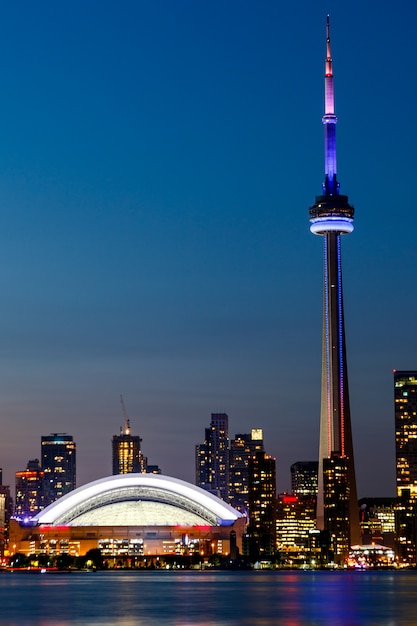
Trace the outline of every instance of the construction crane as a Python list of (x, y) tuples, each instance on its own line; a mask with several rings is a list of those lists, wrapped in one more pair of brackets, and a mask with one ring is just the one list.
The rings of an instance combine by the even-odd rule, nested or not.
[[(122, 394), (120, 396), (120, 400), (125, 423), (125, 429), (124, 434), (129, 435), (130, 435), (130, 421), (127, 415), (127, 414)], [(121, 428), (121, 432), (122, 434), (122, 430)]]

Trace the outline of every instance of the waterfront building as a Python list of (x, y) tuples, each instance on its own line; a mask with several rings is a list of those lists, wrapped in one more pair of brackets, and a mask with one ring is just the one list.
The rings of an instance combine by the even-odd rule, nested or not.
[(65, 433), (53, 433), (49, 435), (41, 437), (41, 449), (42, 457), (41, 466), (44, 473), (45, 485), (44, 497), (46, 506), (76, 488), (76, 445), (72, 436)]
[(212, 413), (210, 427), (205, 429), (205, 439), (203, 443), (196, 445), (195, 454), (196, 484), (202, 488), (217, 496), (227, 502), (229, 495), (229, 446), (228, 415), (224, 413)]
[(378, 497), (376, 498), (363, 498), (359, 500), (360, 520), (360, 525), (362, 541), (362, 545), (377, 544), (393, 548), (395, 544), (396, 531), (395, 524), (396, 498)]
[(396, 529), (395, 546), (399, 564), (402, 566), (406, 565), (417, 566), (417, 498), (411, 497), (409, 491), (404, 488), (400, 497), (398, 497), (395, 506), (395, 525)]
[(275, 555), (276, 547), (276, 459), (266, 454), (263, 450), (259, 450), (249, 459), (249, 521), (246, 552), (252, 562), (266, 558), (270, 558)]
[(396, 482), (397, 496), (401, 497), (404, 490), (409, 492), (410, 498), (414, 499), (417, 498), (417, 371), (400, 371), (394, 370), (395, 449), (396, 451)]
[(347, 561), (347, 567), (351, 569), (378, 569), (387, 568), (392, 569), (395, 565), (395, 554), (393, 549), (383, 545), (374, 544), (370, 545), (356, 545), (351, 547), (349, 553)]
[(348, 553), (350, 545), (349, 503), (350, 501), (350, 486), (348, 474), (348, 463), (346, 458), (337, 453), (332, 453), (330, 458), (324, 459), (323, 466), (324, 517), (326, 524), (325, 530), (329, 532), (332, 539), (334, 554), (334, 560), (338, 565), (342, 564)]
[(45, 505), (44, 489), (45, 485), (44, 472), (41, 468), (38, 458), (33, 460), (29, 460), (25, 470), (16, 472), (15, 477), (15, 515), (20, 518), (31, 517), (43, 509)]
[(132, 566), (145, 559), (157, 559), (170, 555), (194, 556), (196, 563), (204, 563), (215, 551), (225, 556), (236, 550), (241, 551), (245, 520), (243, 516), (223, 501), (204, 490), (179, 479), (166, 476), (143, 473), (135, 474), (129, 473), (105, 478), (86, 484), (49, 506), (28, 522), (12, 520), (10, 530), (12, 553), (57, 555), (66, 554), (73, 556), (85, 555), (91, 549), (100, 549), (103, 557), (111, 565), (122, 563)]
[(395, 424), (396, 474), (397, 505), (396, 510), (397, 554), (402, 563), (417, 564), (417, 428), (417, 370), (404, 370), (400, 371), (394, 370), (394, 402)]
[[(314, 205), (310, 209), (310, 231), (323, 237), (324, 247), (324, 288), (321, 403), (317, 511), (317, 529), (336, 529), (346, 535), (338, 540), (338, 547), (344, 552), (337, 555), (339, 559), (343, 559), (350, 544), (359, 542), (360, 534), (349, 397), (343, 303), (341, 252), (341, 237), (353, 231), (354, 210), (345, 195), (341, 195), (336, 166), (336, 118), (334, 104), (333, 70), (330, 43), (330, 22), (327, 16), (326, 35), (325, 88), (325, 106), (323, 115), (325, 152), (325, 178), (323, 184), (322, 195), (316, 197)], [(330, 478), (330, 472), (344, 465), (342, 476), (336, 475)], [(338, 512), (326, 506), (326, 501), (332, 500)], [(332, 496), (340, 491), (345, 494), (341, 501)], [(335, 494), (326, 493), (326, 488), (335, 488)], [(339, 477), (343, 484), (337, 485)], [(326, 516), (331, 513), (331, 520)], [(347, 516), (343, 523), (342, 516)]]
[(254, 456), (257, 451), (263, 451), (264, 447), (263, 440), (263, 433), (262, 429), (252, 429), (250, 433), (236, 434), (234, 439), (231, 440), (229, 458), (229, 503), (236, 509), (242, 512), (248, 517), (249, 503), (249, 460)]
[(314, 530), (316, 526), (315, 521), (315, 497), (307, 496), (299, 496), (284, 493), (279, 495), (277, 501), (276, 526), (276, 538), (277, 548), (281, 555), (281, 559), (299, 560), (301, 555), (305, 555), (309, 548), (309, 543), (310, 531)]
[(300, 497), (317, 497), (318, 479), (318, 461), (310, 461), (308, 462), (297, 462), (292, 465), (290, 469), (291, 475), (291, 485), (293, 494)]

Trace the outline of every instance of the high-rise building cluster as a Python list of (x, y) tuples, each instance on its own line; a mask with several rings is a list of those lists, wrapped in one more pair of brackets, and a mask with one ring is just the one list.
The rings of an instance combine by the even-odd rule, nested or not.
[(274, 554), (276, 535), (275, 514), (276, 492), (276, 460), (265, 453), (262, 428), (253, 428), (250, 433), (236, 434), (234, 439), (230, 440), (229, 435), (228, 415), (224, 413), (212, 413), (209, 427), (205, 429), (205, 438), (203, 443), (196, 445), (196, 484), (229, 503), (236, 509), (244, 513), (248, 521), (247, 554), (261, 556)]
[[(378, 558), (389, 550), (395, 552), (398, 565), (417, 565), (417, 371), (394, 371), (394, 376), (395, 437), (397, 493), (395, 497), (377, 498), (363, 498), (357, 502), (355, 514), (360, 530), (359, 544), (345, 548), (343, 523), (349, 523), (349, 508), (340, 487), (345, 468), (339, 455), (331, 455), (322, 471), (330, 473), (323, 482), (328, 486), (324, 493), (326, 526), (318, 529), (316, 510), (319, 485), (319, 461), (297, 461), (290, 466), (291, 493), (276, 493), (276, 460), (265, 452), (263, 429), (257, 427), (229, 438), (229, 419), (226, 413), (213, 413), (203, 441), (195, 447), (195, 484), (225, 501), (245, 516), (246, 522), (242, 546), (242, 556), (252, 562), (274, 561), (278, 566), (289, 567), (317, 565), (326, 566), (337, 561), (338, 554), (345, 553), (349, 563), (362, 566), (365, 558)], [(3, 555), (7, 546), (8, 526), (11, 515), (23, 520), (35, 516), (38, 512), (76, 487), (76, 445), (72, 437), (64, 432), (41, 436), (41, 459), (29, 459), (26, 469), (16, 472), (15, 507), (8, 487), (2, 484), (0, 469), (0, 548)], [(144, 473), (161, 473), (158, 466), (149, 465), (140, 448), (141, 438), (131, 433), (130, 422), (126, 421), (126, 428), (111, 440), (113, 474)], [(375, 546), (364, 554), (363, 546)], [(343, 529), (339, 537), (335, 528)], [(333, 485), (336, 476), (339, 482)]]
[(25, 470), (16, 472), (16, 483), (15, 512), (20, 518), (31, 517), (59, 498), (76, 488), (76, 445), (72, 436), (65, 433), (53, 433), (41, 438), (41, 462), (37, 459), (29, 460)]

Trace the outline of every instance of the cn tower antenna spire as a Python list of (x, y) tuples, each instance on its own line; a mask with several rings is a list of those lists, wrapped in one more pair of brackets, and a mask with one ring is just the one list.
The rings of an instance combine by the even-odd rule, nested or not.
[(337, 180), (336, 140), (336, 128), (337, 118), (335, 114), (334, 99), (334, 93), (333, 72), (330, 41), (330, 18), (327, 14), (326, 27), (326, 50), (325, 73), (325, 101), (324, 114), (322, 120), (325, 127), (325, 180), (323, 184), (323, 194), (335, 195), (339, 193), (339, 184)]

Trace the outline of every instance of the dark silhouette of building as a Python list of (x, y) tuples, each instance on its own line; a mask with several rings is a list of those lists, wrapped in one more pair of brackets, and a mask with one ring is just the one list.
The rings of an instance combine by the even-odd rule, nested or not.
[(318, 461), (309, 461), (307, 462), (297, 462), (292, 465), (290, 469), (291, 475), (291, 485), (293, 494), (300, 497), (306, 496), (317, 498), (318, 480)]
[[(348, 467), (347, 458), (333, 452), (330, 458), (324, 459), (323, 465), (324, 481), (323, 479), (324, 502), (324, 514), (326, 522), (326, 529), (331, 534), (334, 550), (334, 560), (337, 564), (342, 565), (349, 551), (350, 545), (350, 535), (349, 531), (350, 523), (349, 509), (350, 493), (350, 487), (348, 475)], [(357, 509), (356, 513), (359, 521), (359, 514)]]
[(76, 488), (76, 446), (72, 436), (65, 433), (51, 433), (53, 434), (41, 437), (42, 465), (42, 471), (44, 472), (45, 486), (45, 507), (59, 498)]
[(247, 537), (246, 553), (252, 562), (264, 559), (274, 558), (276, 550), (276, 460), (262, 451), (257, 451), (249, 461), (249, 523)]
[(27, 517), (31, 517), (42, 510), (45, 505), (45, 499), (44, 494), (45, 486), (44, 471), (42, 471), (40, 463), (38, 459), (28, 461), (26, 469), (15, 473), (15, 512), (16, 516), (22, 519)]
[(252, 429), (251, 433), (243, 434), (236, 434), (234, 439), (231, 440), (229, 459), (229, 503), (236, 509), (243, 513), (248, 517), (249, 503), (249, 461), (255, 455), (258, 450), (263, 451), (264, 447), (262, 429)]
[(212, 493), (227, 502), (229, 497), (229, 444), (228, 421), (228, 415), (224, 413), (212, 413), (210, 427), (205, 429), (205, 439), (203, 443), (196, 445), (195, 453), (196, 479), (196, 485)]
[[(315, 203), (310, 209), (310, 230), (324, 239), (324, 293), (322, 359), (322, 379), (317, 514), (317, 529), (333, 530), (337, 527), (339, 532), (344, 532), (345, 536), (337, 541), (338, 549), (344, 549), (342, 557), (347, 555), (345, 547), (360, 540), (358, 507), (354, 461), (348, 383), (343, 303), (341, 252), (341, 236), (352, 232), (354, 211), (346, 196), (340, 194), (336, 163), (336, 117), (334, 109), (334, 95), (332, 61), (330, 47), (330, 24), (327, 16), (326, 39), (327, 53), (325, 65), (325, 109), (323, 118), (325, 143), (325, 178), (321, 195), (316, 197)], [(326, 506), (325, 502), (332, 498), (332, 494), (326, 494), (325, 473), (329, 477), (330, 466), (337, 457), (345, 464), (344, 476), (345, 486), (339, 485), (338, 489), (345, 489), (348, 500), (335, 501), (333, 505), (340, 509), (337, 513)], [(335, 480), (329, 480), (327, 486), (336, 485)], [(341, 515), (346, 515), (345, 523), (341, 521)], [(331, 512), (331, 519), (325, 516)]]

